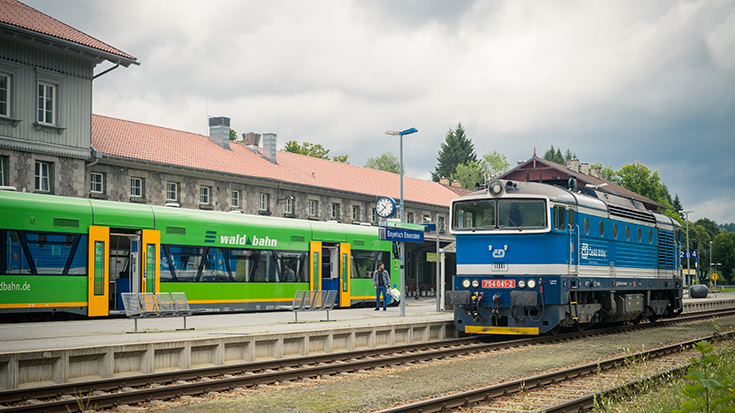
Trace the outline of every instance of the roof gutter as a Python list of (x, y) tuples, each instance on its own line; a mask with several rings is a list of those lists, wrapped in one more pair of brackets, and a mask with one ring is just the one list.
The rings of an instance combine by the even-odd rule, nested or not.
[(102, 154), (96, 150), (93, 146), (90, 146), (92, 150), (91, 155), (94, 159), (92, 162), (85, 164), (85, 168), (88, 168), (98, 163), (102, 156)]

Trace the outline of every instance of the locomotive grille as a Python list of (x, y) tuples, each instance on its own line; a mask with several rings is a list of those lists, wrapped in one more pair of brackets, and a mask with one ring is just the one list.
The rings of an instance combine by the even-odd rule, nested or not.
[(493, 271), (507, 271), (508, 269), (507, 261), (503, 260), (497, 260), (493, 262)]

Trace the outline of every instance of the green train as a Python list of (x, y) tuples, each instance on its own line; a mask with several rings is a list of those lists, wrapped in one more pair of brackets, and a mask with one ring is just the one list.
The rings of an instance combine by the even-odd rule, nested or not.
[(338, 290), (337, 306), (345, 308), (376, 300), (371, 275), (380, 261), (390, 268), (392, 284), (398, 284), (400, 275), (392, 241), (380, 241), (377, 227), (135, 204), (7, 191), (0, 191), (0, 241), (3, 253), (0, 259), (0, 315), (9, 315), (69, 313), (89, 317), (114, 315), (123, 311), (121, 292), (185, 292), (191, 307), (224, 312), (273, 310), (282, 305), (290, 304), (297, 290)]

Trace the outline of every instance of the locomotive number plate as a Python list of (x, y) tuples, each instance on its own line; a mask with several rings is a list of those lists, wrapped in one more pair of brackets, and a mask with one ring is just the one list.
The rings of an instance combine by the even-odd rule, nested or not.
[(482, 280), (482, 288), (515, 288), (515, 280)]

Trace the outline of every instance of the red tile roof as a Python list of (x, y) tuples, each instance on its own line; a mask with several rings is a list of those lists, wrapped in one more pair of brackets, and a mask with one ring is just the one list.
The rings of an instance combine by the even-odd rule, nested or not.
[(0, 22), (9, 25), (43, 34), (67, 41), (82, 45), (108, 53), (119, 56), (132, 61), (136, 60), (136, 58), (100, 41), (65, 24), (16, 0), (0, 0)]
[[(207, 136), (93, 114), (92, 125), (92, 145), (105, 155), (123, 158), (205, 170), (249, 177), (262, 178), (296, 184), (377, 196), (390, 196), (398, 201), (400, 197), (400, 175), (349, 164), (331, 161), (277, 150), (277, 165), (248, 149), (240, 142), (231, 142), (229, 151), (210, 141)], [(457, 193), (449, 187), (433, 182), (404, 176), (404, 200), (447, 207), (451, 199), (458, 197)]]

